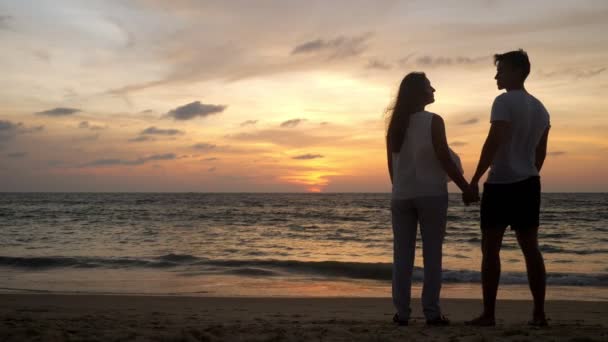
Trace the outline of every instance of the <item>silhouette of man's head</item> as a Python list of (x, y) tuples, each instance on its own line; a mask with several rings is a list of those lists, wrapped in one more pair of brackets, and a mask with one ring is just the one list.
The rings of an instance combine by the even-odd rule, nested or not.
[(498, 89), (518, 89), (523, 87), (523, 84), (530, 72), (530, 62), (527, 54), (524, 50), (520, 49), (518, 50), (494, 55), (494, 62), (497, 68), (497, 72), (495, 78), (497, 81), (497, 85)]

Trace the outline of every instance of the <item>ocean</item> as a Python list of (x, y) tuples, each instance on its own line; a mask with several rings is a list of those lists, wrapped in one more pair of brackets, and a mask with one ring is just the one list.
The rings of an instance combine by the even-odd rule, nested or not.
[[(392, 233), (390, 221), (390, 193), (339, 193), (333, 194), (265, 193), (0, 193), (0, 291), (13, 292), (229, 296), (319, 296), (390, 297), (392, 249)], [(539, 240), (548, 267), (548, 299), (608, 300), (608, 193), (547, 193), (543, 197)], [(480, 238), (478, 205), (464, 206), (458, 194), (450, 194), (447, 235), (444, 246), (442, 297), (481, 298), (480, 279)], [(529, 299), (524, 261), (513, 232), (508, 230), (503, 243), (500, 299)], [(421, 246), (418, 240), (412, 295), (419, 295), (423, 275)]]

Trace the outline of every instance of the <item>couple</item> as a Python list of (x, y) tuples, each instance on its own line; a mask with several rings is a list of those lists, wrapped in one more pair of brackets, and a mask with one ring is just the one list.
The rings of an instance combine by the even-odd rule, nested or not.
[(525, 257), (529, 283), (534, 300), (533, 319), (528, 323), (538, 326), (547, 325), (544, 310), (545, 288), (545, 266), (538, 244), (540, 197), (540, 171), (545, 158), (549, 126), (549, 115), (541, 102), (525, 90), (524, 82), (530, 71), (529, 58), (523, 50), (494, 55), (497, 72), (495, 77), (499, 90), (507, 90), (494, 100), (491, 111), (491, 126), (482, 150), (478, 166), (470, 184), (464, 179), (459, 159), (448, 147), (443, 119), (438, 115), (424, 110), (425, 106), (434, 102), (434, 89), (424, 73), (410, 73), (402, 80), (394, 106), (390, 111), (387, 141), (388, 168), (392, 184), (391, 210), (394, 239), (394, 251), (392, 295), (397, 312), (392, 320), (400, 325), (407, 325), (410, 314), (411, 281), (415, 254), (417, 227), (419, 222), (423, 249), (424, 281), (422, 295), (422, 303), (427, 325), (448, 325), (449, 321), (441, 312), (439, 303), (442, 278), (442, 245), (446, 229), (448, 197), (447, 182), (449, 178), (459, 187), (465, 204), (479, 201), (478, 183), (487, 169), (491, 167), (481, 200), (482, 263), (481, 268), (484, 309), (482, 315), (466, 323), (478, 326), (494, 326), (496, 298), (500, 275), (500, 262), (499, 253), (504, 233), (508, 225), (516, 232), (518, 243)]

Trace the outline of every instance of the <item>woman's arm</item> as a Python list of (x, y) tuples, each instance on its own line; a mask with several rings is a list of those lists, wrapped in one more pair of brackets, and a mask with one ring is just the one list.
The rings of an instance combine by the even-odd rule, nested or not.
[(392, 153), (389, 146), (389, 141), (388, 136), (387, 134), (386, 143), (387, 157), (389, 176), (391, 181), (391, 185), (393, 182), (393, 177), (392, 158)]
[(431, 127), (433, 147), (435, 152), (435, 154), (446, 173), (463, 192), (468, 191), (468, 184), (451, 158), (446, 137), (444, 121), (440, 116), (434, 115), (432, 119)]

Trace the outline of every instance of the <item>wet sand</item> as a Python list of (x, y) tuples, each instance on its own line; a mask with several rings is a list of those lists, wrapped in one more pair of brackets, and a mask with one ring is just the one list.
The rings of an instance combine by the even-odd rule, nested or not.
[(607, 302), (559, 301), (547, 301), (547, 314), (550, 319), (549, 328), (535, 328), (526, 326), (532, 307), (529, 301), (503, 300), (498, 303), (497, 328), (478, 328), (465, 326), (464, 322), (481, 312), (481, 301), (473, 299), (446, 299), (442, 301), (443, 311), (453, 323), (448, 327), (425, 327), (419, 300), (413, 302), (413, 318), (408, 327), (397, 327), (390, 322), (394, 312), (390, 298), (242, 298), (94, 295), (0, 294), (0, 341), (452, 341), (608, 341), (608, 306)]

